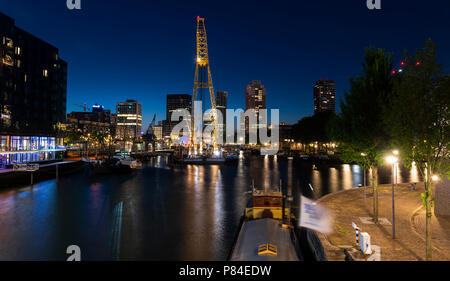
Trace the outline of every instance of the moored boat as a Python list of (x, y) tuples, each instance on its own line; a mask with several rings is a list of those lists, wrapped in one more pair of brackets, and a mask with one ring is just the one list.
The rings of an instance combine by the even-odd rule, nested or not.
[(277, 190), (257, 190), (253, 188), (252, 196), (241, 220), (240, 230), (228, 258), (229, 261), (279, 261), (326, 260), (326, 256), (318, 238), (314, 231), (306, 228), (297, 227), (297, 221), (289, 205), (290, 200), (285, 200), (285, 196), (281, 193), (281, 187)]

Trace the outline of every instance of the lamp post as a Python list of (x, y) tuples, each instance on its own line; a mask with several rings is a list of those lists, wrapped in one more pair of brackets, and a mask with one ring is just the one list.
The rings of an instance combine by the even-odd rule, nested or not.
[[(391, 156), (386, 157), (386, 161), (390, 164), (392, 164), (392, 238), (395, 239), (395, 207), (394, 181), (394, 176), (395, 178), (395, 183), (396, 181), (396, 165), (398, 161), (398, 158), (395, 156), (391, 155)], [(393, 153), (394, 155), (398, 155), (398, 151), (394, 151)]]
[(398, 159), (399, 151), (397, 150), (393, 150), (393, 153), (396, 158), (397, 156), (397, 160), (395, 164), (394, 163), (395, 167), (395, 187), (397, 190), (398, 184), (398, 164), (399, 166)]
[[(366, 206), (366, 174), (364, 166), (363, 169), (363, 178), (364, 194), (364, 203)], [(365, 153), (361, 153), (362, 158), (363, 157), (365, 157), (368, 155)]]

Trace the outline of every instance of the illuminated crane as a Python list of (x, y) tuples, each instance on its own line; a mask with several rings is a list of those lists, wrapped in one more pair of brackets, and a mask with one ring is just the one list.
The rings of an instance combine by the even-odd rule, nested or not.
[(77, 107), (83, 108), (85, 113), (86, 111), (87, 113), (87, 111), (92, 109), (86, 105), (88, 104), (84, 103), (84, 105), (74, 104), (73, 105)]
[[(207, 37), (205, 25), (205, 19), (198, 16), (197, 19), (196, 46), (196, 66), (194, 82), (192, 101), (193, 110), (192, 113), (195, 114), (197, 113), (194, 107), (195, 101), (198, 101), (198, 95), (200, 89), (200, 101), (204, 102), (203, 101), (203, 94), (201, 89), (209, 89), (209, 93), (210, 97), (212, 114), (211, 118), (215, 125), (215, 128), (217, 128), (217, 118), (215, 117), (216, 103), (209, 60), (208, 52)], [(195, 131), (194, 124), (194, 117), (191, 121), (191, 143), (195, 143), (193, 141)], [(213, 134), (213, 144), (214, 150), (216, 150), (215, 131), (214, 129)], [(200, 146), (200, 151), (203, 145), (203, 140)], [(196, 118), (200, 118), (198, 115)], [(196, 146), (194, 149), (196, 150)]]

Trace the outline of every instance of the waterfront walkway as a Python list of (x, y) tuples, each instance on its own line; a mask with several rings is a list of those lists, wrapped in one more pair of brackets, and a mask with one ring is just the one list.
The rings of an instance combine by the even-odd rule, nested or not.
[[(392, 208), (391, 185), (383, 185), (379, 187), (379, 218), (388, 223), (370, 224), (364, 222), (364, 218), (371, 217), (373, 199), (370, 186), (367, 190), (366, 205), (364, 201), (364, 188), (360, 188), (338, 192), (321, 198), (318, 202), (329, 209), (334, 214), (333, 223), (334, 232), (328, 235), (319, 234), (329, 260), (345, 260), (344, 249), (348, 249), (356, 259), (364, 260), (368, 258), (356, 250), (355, 233), (351, 222), (355, 222), (364, 232), (370, 233), (372, 245), (378, 245), (381, 249), (381, 261), (416, 261), (425, 260), (425, 213), (420, 194), (425, 191), (423, 183), (418, 183), (415, 191), (411, 190), (409, 184), (400, 184), (395, 192), (396, 230), (396, 239), (392, 239)], [(433, 214), (432, 221), (432, 242), (433, 248), (432, 252), (433, 260), (450, 260), (450, 217), (437, 217)]]
[[(67, 160), (65, 161), (57, 162), (46, 164), (39, 165), (39, 168), (52, 167), (50, 166), (62, 165), (74, 163), (79, 161), (75, 161)], [(0, 173), (10, 173), (14, 172), (13, 169), (0, 169)]]

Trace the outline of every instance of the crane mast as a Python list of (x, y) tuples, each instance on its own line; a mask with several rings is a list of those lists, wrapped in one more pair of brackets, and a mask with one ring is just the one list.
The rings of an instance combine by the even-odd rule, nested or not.
[[(199, 100), (199, 90), (200, 92), (200, 101), (203, 101), (203, 96), (202, 89), (208, 89), (209, 91), (212, 114), (211, 118), (216, 128), (217, 128), (216, 107), (216, 103), (209, 60), (207, 40), (207, 35), (205, 25), (205, 19), (198, 16), (197, 19), (196, 44), (196, 66), (192, 99), (193, 114), (201, 114), (194, 109), (195, 102)], [(191, 121), (191, 142), (196, 152), (198, 144), (194, 144), (195, 131), (194, 124), (194, 117)], [(212, 140), (214, 151), (217, 147), (215, 136), (216, 132), (214, 128)], [(200, 151), (202, 150), (203, 144), (203, 137), (200, 146)], [(196, 116), (198, 119), (200, 116)]]

